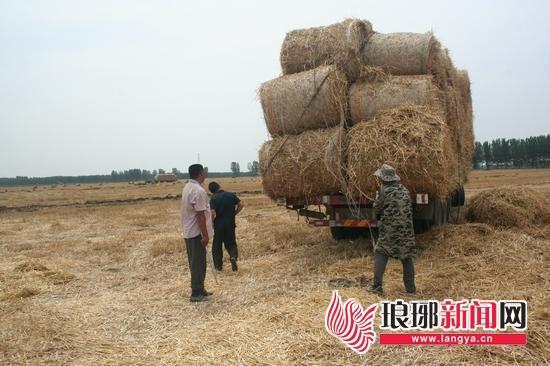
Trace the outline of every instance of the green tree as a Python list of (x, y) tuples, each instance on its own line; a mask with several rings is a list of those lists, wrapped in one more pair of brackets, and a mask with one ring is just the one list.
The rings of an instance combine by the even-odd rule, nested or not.
[(259, 171), (259, 162), (257, 161), (253, 161), (252, 163), (248, 163), (248, 169), (251, 175), (253, 176), (257, 176)]
[(530, 161), (531, 165), (533, 168), (537, 167), (538, 157), (539, 159), (539, 153), (538, 142), (536, 137), (530, 137), (525, 140), (525, 148), (526, 158)]
[(541, 135), (537, 137), (538, 142), (539, 156), (541, 163), (543, 167), (548, 167), (548, 166), (550, 162), (550, 135)]
[(151, 171), (147, 170), (142, 170), (142, 174), (141, 176), (142, 180), (148, 180), (153, 179), (155, 175), (152, 174)]
[(493, 161), (498, 164), (502, 165), (506, 168), (510, 162), (511, 157), (510, 150), (510, 146), (508, 140), (503, 138), (499, 139), (493, 140), (491, 144), (492, 150)]
[(491, 145), (488, 143), (490, 142), (485, 141), (482, 146), (483, 146), (483, 155), (487, 171), (489, 168), (490, 163), (491, 165), (492, 159), (492, 152)]
[(521, 140), (515, 139), (509, 139), (510, 147), (510, 151), (511, 159), (513, 167), (518, 168), (523, 168), (525, 164), (525, 142), (522, 138)]
[(234, 178), (240, 176), (240, 167), (239, 163), (235, 162), (232, 162), (231, 165), (232, 177)]
[(476, 141), (475, 144), (475, 151), (473, 157), (472, 156), (472, 161), (474, 168), (479, 168), (481, 164), (484, 160), (483, 155), (483, 147), (482, 143)]

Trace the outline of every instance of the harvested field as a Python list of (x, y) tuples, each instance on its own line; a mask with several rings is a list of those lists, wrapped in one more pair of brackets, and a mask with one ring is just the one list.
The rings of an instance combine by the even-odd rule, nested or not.
[[(487, 224), (466, 222), (462, 211), (457, 213), (456, 222), (439, 227), (417, 237), (418, 257), (415, 261), (418, 291), (416, 295), (406, 295), (401, 282), (401, 264), (390, 260), (385, 277), (385, 295), (381, 297), (368, 293), (358, 285), (337, 288), (343, 300), (355, 297), (365, 308), (381, 300), (440, 300), (449, 299), (526, 300), (528, 307), (527, 346), (385, 346), (375, 343), (365, 355), (358, 355), (324, 330), (324, 318), (334, 287), (333, 279), (344, 278), (354, 281), (361, 276), (371, 277), (373, 258), (370, 239), (335, 242), (326, 228), (311, 228), (265, 196), (259, 178), (216, 179), (224, 189), (237, 192), (246, 206), (237, 219), (237, 238), (240, 251), (239, 272), (230, 272), (227, 261), (217, 286), (209, 271), (206, 284), (214, 294), (209, 303), (195, 304), (189, 303), (189, 274), (180, 225), (180, 195), (185, 182), (144, 186), (116, 184), (37, 188), (20, 187), (0, 188), (0, 364), (157, 365), (240, 365), (429, 364), (548, 364), (550, 359), (550, 232), (542, 225), (537, 232), (520, 228), (498, 228)], [(473, 171), (466, 186), (467, 200), (488, 189), (506, 186), (533, 188), (550, 199), (550, 169)], [(375, 330), (379, 333), (380, 315), (375, 316)]]

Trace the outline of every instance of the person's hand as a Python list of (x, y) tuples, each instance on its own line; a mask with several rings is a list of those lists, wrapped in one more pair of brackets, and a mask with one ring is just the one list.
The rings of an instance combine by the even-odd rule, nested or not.
[(202, 245), (206, 247), (206, 245), (207, 247), (209, 242), (209, 238), (206, 234), (206, 236), (202, 236), (201, 241), (200, 241)]

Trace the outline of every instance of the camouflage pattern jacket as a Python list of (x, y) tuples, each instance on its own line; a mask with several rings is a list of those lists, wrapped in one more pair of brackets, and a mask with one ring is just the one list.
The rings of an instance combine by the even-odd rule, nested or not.
[(380, 214), (379, 227), (379, 236), (376, 244), (374, 250), (379, 251), (393, 258), (401, 260), (416, 257), (416, 251), (412, 215), (412, 210), (411, 197), (409, 192), (402, 184), (395, 182), (389, 182), (381, 188), (378, 198), (373, 205), (373, 207), (377, 214)]

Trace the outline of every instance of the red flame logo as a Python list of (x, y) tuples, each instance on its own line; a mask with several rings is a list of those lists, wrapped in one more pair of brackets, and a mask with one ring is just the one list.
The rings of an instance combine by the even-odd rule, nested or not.
[(326, 313), (325, 321), (325, 325), (328, 332), (339, 339), (359, 354), (363, 354), (367, 352), (371, 344), (375, 342), (376, 334), (373, 329), (373, 320), (378, 304), (374, 304), (364, 311), (359, 303), (354, 299), (348, 299), (343, 305), (341, 298), (335, 290)]

